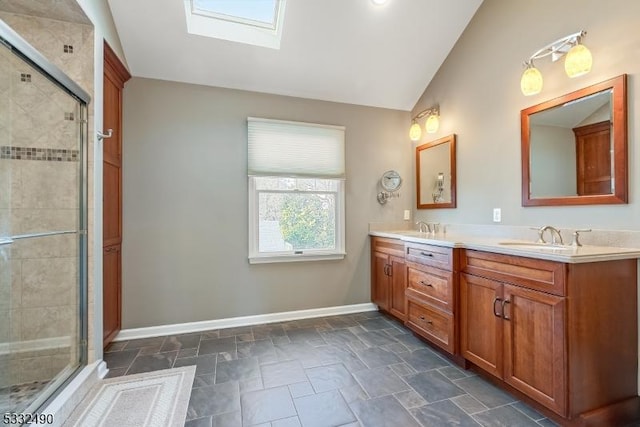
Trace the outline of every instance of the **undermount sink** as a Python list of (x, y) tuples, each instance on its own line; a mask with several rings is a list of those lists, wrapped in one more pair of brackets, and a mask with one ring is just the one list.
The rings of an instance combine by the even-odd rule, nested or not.
[(529, 242), (502, 241), (504, 242), (499, 242), (499, 245), (508, 246), (520, 249), (548, 250), (553, 251), (569, 251), (573, 250), (573, 247), (562, 246), (558, 245), (554, 245), (545, 243)]

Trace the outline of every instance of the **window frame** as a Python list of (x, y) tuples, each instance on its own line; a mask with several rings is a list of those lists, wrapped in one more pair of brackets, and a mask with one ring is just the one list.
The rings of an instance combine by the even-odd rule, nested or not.
[[(345, 237), (346, 233), (345, 226), (345, 180), (341, 178), (321, 178), (336, 181), (338, 185), (337, 191), (332, 191), (258, 190), (255, 181), (260, 178), (285, 178), (281, 174), (273, 176), (248, 176), (248, 187), (249, 201), (248, 205), (249, 225), (248, 235), (249, 241), (249, 254), (248, 258), (250, 264), (309, 261), (340, 260), (346, 256), (345, 245)], [(300, 252), (294, 251), (259, 252), (259, 197), (261, 192), (270, 193), (278, 192), (287, 193), (331, 193), (336, 195), (335, 218), (335, 249), (329, 250), (317, 250), (311, 249)], [(307, 177), (299, 177), (291, 176), (295, 179), (304, 179)]]

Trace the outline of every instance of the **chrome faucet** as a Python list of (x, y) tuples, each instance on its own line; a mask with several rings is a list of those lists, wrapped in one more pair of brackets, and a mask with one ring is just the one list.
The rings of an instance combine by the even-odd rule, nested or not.
[(422, 221), (415, 222), (417, 223), (415, 224), (418, 225), (418, 231), (428, 233), (432, 232), (431, 231), (429, 224), (426, 223)]
[(547, 225), (542, 227), (538, 230), (539, 232), (539, 242), (544, 243), (548, 243), (544, 239), (544, 233), (548, 230), (551, 237), (551, 245), (564, 245), (563, 240), (560, 231), (552, 226)]

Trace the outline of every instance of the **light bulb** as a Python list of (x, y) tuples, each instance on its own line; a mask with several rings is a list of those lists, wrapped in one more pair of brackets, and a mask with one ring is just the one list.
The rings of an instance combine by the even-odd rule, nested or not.
[(528, 65), (523, 74), (521, 80), (521, 89), (522, 93), (526, 96), (534, 95), (538, 93), (542, 90), (543, 84), (543, 79), (540, 71), (531, 64)]
[(592, 56), (588, 48), (581, 44), (577, 44), (569, 50), (566, 56), (564, 66), (565, 64), (565, 71), (570, 78), (581, 76), (588, 73), (591, 69), (592, 65)]
[(422, 133), (420, 125), (414, 121), (410, 128), (409, 136), (412, 141), (418, 141), (421, 137)]
[(428, 117), (425, 126), (427, 133), (428, 133), (432, 134), (437, 132), (439, 127), (439, 116), (435, 114), (433, 114)]
[(372, 2), (373, 4), (378, 6), (383, 5), (388, 1), (386, 0), (372, 0)]

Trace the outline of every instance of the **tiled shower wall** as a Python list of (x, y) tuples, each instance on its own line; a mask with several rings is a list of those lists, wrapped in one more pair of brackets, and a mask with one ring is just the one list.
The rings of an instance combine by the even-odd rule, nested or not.
[[(0, 226), (6, 231), (10, 221), (11, 235), (57, 230), (72, 230), (77, 228), (78, 214), (77, 188), (79, 184), (78, 167), (78, 129), (79, 111), (74, 100), (39, 74), (28, 70), (20, 60), (4, 51), (0, 67), (0, 161), (7, 162), (0, 172), (11, 176), (0, 176), (0, 183), (11, 182), (11, 199), (0, 196)], [(18, 241), (5, 251), (10, 259), (11, 283), (10, 295), (0, 295), (0, 343), (15, 342), (34, 342), (47, 350), (25, 350), (15, 354), (8, 367), (0, 353), (0, 378), (15, 384), (49, 379), (67, 365), (75, 354), (76, 318), (78, 311), (77, 277), (78, 273), (77, 240), (75, 234)], [(40, 52), (91, 95), (93, 91), (93, 70), (94, 38), (92, 26), (0, 11), (0, 17)], [(93, 276), (89, 274), (89, 308), (93, 299)], [(88, 188), (92, 189), (93, 164), (90, 160)], [(92, 108), (89, 108), (89, 135), (93, 135)], [(89, 160), (93, 155), (93, 138), (89, 137)], [(90, 233), (89, 261), (92, 266), (92, 237)], [(88, 206), (92, 205), (93, 196), (90, 190)], [(89, 217), (89, 231), (92, 227), (91, 210)], [(89, 338), (93, 334), (90, 321)]]

